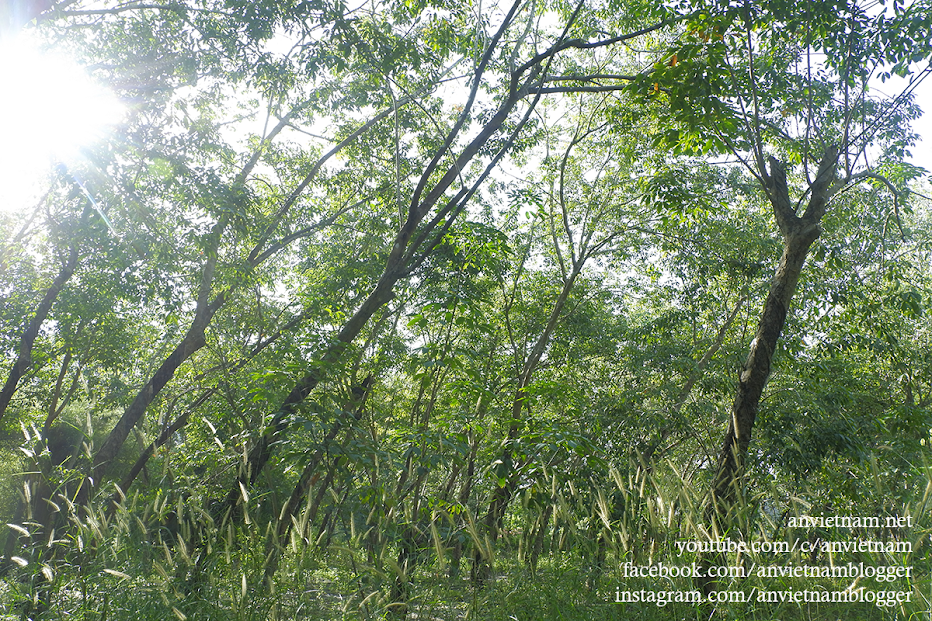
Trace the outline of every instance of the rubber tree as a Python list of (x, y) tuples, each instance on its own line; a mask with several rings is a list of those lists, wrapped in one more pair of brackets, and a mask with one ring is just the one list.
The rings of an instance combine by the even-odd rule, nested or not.
[[(120, 61), (108, 65), (107, 80), (128, 97), (140, 89), (148, 96), (123, 131), (147, 145), (143, 152), (132, 138), (119, 146), (130, 152), (118, 178), (109, 179), (97, 174), (101, 185), (107, 185), (109, 203), (142, 212), (144, 220), (162, 207), (166, 194), (181, 203), (173, 207), (176, 220), (190, 226), (191, 216), (209, 224), (208, 230), (187, 233), (195, 248), (177, 248), (178, 253), (193, 254), (197, 258), (177, 259), (190, 284), (186, 305), (189, 324), (145, 380), (93, 456), (91, 468), (78, 496), (84, 502), (106, 481), (132, 429), (141, 423), (152, 405), (186, 362), (205, 347), (214, 316), (250, 281), (250, 275), (306, 237), (328, 226), (346, 210), (338, 205), (314, 218), (294, 214), (324, 167), (337, 154), (394, 112), (386, 109), (359, 123), (352, 121), (351, 127), (324, 149), (309, 148), (288, 187), (264, 197), (253, 188), (261, 168), (275, 164), (269, 154), (286, 133), (310, 121), (310, 110), (322, 111), (327, 93), (282, 95), (279, 82), (291, 78), (284, 70), (262, 82), (259, 74), (274, 58), (262, 48), (277, 24), (302, 18), (275, 4), (264, 5), (261, 11), (240, 16), (220, 11), (195, 11), (196, 18), (185, 20), (187, 7), (91, 7), (70, 4), (68, 9), (43, 16), (39, 26), (79, 37), (84, 28), (95, 27), (126, 32), (125, 38), (96, 37), (84, 52), (89, 58), (104, 59), (116, 56)], [(184, 100), (178, 93), (197, 78), (219, 80), (253, 89), (260, 100), (265, 99), (265, 126), (241, 157), (233, 156), (218, 130), (227, 123), (215, 113), (226, 103), (220, 95)], [(169, 44), (157, 37), (180, 31), (205, 32), (204, 38), (175, 37)], [(139, 74), (139, 57), (149, 60), (145, 72)], [(338, 15), (321, 16), (324, 23), (331, 23)], [(401, 98), (396, 105), (404, 106), (411, 98)], [(128, 83), (128, 73), (139, 77)], [(153, 92), (177, 97), (153, 96)]]
[[(443, 239), (472, 198), (502, 159), (511, 152), (543, 94), (542, 87), (549, 79), (551, 64), (571, 50), (611, 47), (661, 28), (662, 20), (622, 35), (593, 41), (570, 37), (569, 33), (583, 7), (581, 2), (567, 18), (561, 31), (551, 40), (535, 40), (530, 26), (536, 18), (535, 5), (518, 1), (509, 6), (495, 32), (486, 40), (469, 76), (468, 96), (442, 140), (421, 172), (406, 207), (404, 219), (393, 239), (380, 276), (369, 294), (333, 338), (331, 344), (318, 354), (311, 370), (298, 380), (272, 416), (270, 424), (252, 447), (237, 479), (230, 488), (217, 517), (225, 521), (239, 503), (248, 500), (248, 489), (257, 479), (274, 453), (277, 442), (286, 434), (290, 417), (340, 359), (375, 312), (392, 299), (394, 286), (423, 264)], [(499, 82), (494, 107), (479, 125), (468, 123), (479, 111), (479, 93), (494, 79)], [(478, 163), (475, 174), (463, 180), (474, 161)], [(484, 162), (478, 157), (485, 152)]]
[[(518, 447), (532, 403), (534, 378), (563, 319), (575, 287), (586, 267), (600, 255), (621, 254), (622, 246), (631, 252), (636, 244), (632, 239), (636, 227), (645, 223), (638, 209), (637, 192), (631, 178), (637, 159), (635, 140), (618, 140), (622, 132), (601, 120), (609, 96), (601, 94), (591, 99), (579, 98), (573, 102), (575, 126), (563, 127), (558, 122), (548, 129), (544, 160), (552, 162), (542, 188), (529, 188), (530, 194), (540, 196), (532, 227), (541, 231), (538, 251), (549, 257), (558, 273), (559, 288), (546, 313), (546, 318), (538, 334), (516, 335), (506, 319), (516, 375), (512, 382), (514, 389), (507, 415), (507, 430), (498, 449), (494, 477), (495, 483), (487, 501), (487, 510), (482, 522), (490, 543), (497, 542), (505, 513), (522, 480), (522, 472), (533, 460), (533, 456), (522, 456)], [(487, 579), (491, 566), (481, 545), (475, 547), (474, 578), (480, 583)], [(505, 302), (505, 316), (509, 314), (522, 286), (525, 267), (522, 261), (516, 270), (512, 291)]]
[[(714, 10), (688, 21), (682, 40), (659, 55), (652, 76), (641, 83), (642, 94), (667, 102), (671, 122), (657, 135), (657, 144), (669, 147), (674, 155), (692, 155), (723, 151), (752, 174), (770, 206), (784, 246), (746, 360), (738, 374), (737, 389), (716, 464), (707, 511), (712, 536), (726, 528), (730, 511), (741, 498), (753, 427), (781, 336), (809, 251), (822, 232), (821, 224), (835, 194), (852, 184), (869, 182), (884, 186), (898, 199), (904, 191), (877, 171), (896, 168), (910, 139), (907, 122), (914, 116), (909, 93), (922, 74), (913, 74), (908, 88), (895, 97), (883, 98), (872, 92), (868, 81), (894, 72), (908, 76), (911, 63), (928, 62), (928, 53), (912, 47), (925, 37), (931, 19), (928, 7), (897, 8), (892, 15), (872, 15), (858, 3), (826, 2), (797, 7), (767, 2), (754, 2), (735, 7), (709, 5)], [(818, 68), (813, 57), (820, 52), (827, 57), (826, 65)], [(703, 580), (701, 586), (707, 590), (715, 587), (714, 581)], [(880, 163), (873, 164), (874, 153), (880, 153)]]
[(0, 391), (0, 420), (2, 420), (22, 377), (29, 371), (33, 364), (33, 348), (43, 326), (53, 306), (62, 290), (73, 276), (81, 255), (81, 231), (85, 226), (91, 214), (90, 205), (87, 205), (75, 226), (76, 232), (75, 237), (68, 246), (65, 257), (57, 274), (35, 308), (29, 321), (19, 340), (18, 354)]
[(825, 151), (814, 182), (809, 188), (810, 199), (803, 215), (795, 215), (786, 180), (786, 173), (782, 164), (771, 156), (765, 179), (767, 194), (784, 241), (783, 252), (773, 277), (748, 357), (739, 374), (738, 386), (723, 444), (720, 450), (716, 475), (712, 487), (712, 500), (719, 512), (737, 500), (736, 482), (749, 448), (751, 434), (762, 394), (771, 370), (772, 359), (777, 347), (805, 261), (812, 245), (821, 233), (820, 223), (832, 194), (838, 189), (835, 176), (838, 154), (838, 148), (830, 145)]

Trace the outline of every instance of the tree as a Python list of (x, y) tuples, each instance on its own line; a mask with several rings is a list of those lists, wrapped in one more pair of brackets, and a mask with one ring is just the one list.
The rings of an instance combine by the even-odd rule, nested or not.
[[(542, 324), (533, 336), (514, 334), (508, 316), (517, 296), (524, 265), (519, 265), (512, 291), (504, 302), (509, 341), (513, 350), (514, 393), (507, 416), (507, 432), (502, 441), (495, 474), (496, 483), (490, 496), (484, 523), (492, 543), (497, 540), (505, 513), (521, 481), (521, 473), (535, 458), (521, 455), (517, 449), (531, 406), (535, 373), (547, 352), (586, 265), (604, 255), (635, 251), (635, 242), (630, 238), (646, 217), (638, 211), (632, 172), (637, 169), (636, 141), (623, 146), (614, 141), (623, 131), (609, 129), (609, 124), (599, 122), (605, 98), (590, 107), (581, 106), (572, 112), (576, 126), (547, 128), (543, 168), (549, 173), (542, 188), (532, 188), (517, 195), (530, 201), (535, 211), (528, 213), (535, 221), (529, 234), (532, 240), (539, 235), (546, 240), (545, 252), (554, 264), (559, 288)], [(476, 548), (476, 579), (481, 582), (487, 578), (488, 568)]]
[[(736, 7), (710, 6), (687, 25), (684, 39), (667, 51), (666, 61), (657, 64), (653, 76), (644, 83), (644, 92), (667, 96), (674, 125), (660, 138), (677, 152), (725, 151), (736, 157), (756, 178), (770, 203), (783, 240), (783, 250), (747, 359), (742, 368), (711, 491), (710, 516), (722, 520), (739, 496), (741, 477), (761, 396), (771, 372), (771, 365), (809, 249), (821, 233), (821, 222), (834, 195), (851, 184), (880, 180), (898, 196), (905, 190), (882, 176), (871, 162), (872, 149), (881, 149), (881, 167), (895, 167), (910, 138), (902, 124), (915, 113), (909, 111), (909, 90), (887, 101), (870, 98), (868, 80), (892, 66), (892, 70), (903, 74), (909, 64), (926, 58), (912, 49), (931, 20), (927, 8), (919, 5), (872, 18), (861, 5), (825, 3), (796, 8), (762, 3)], [(801, 166), (804, 176), (798, 200), (791, 199), (788, 163), (766, 153), (769, 148)], [(827, 54), (827, 67), (815, 67), (812, 55), (818, 51)], [(804, 33), (802, 43), (789, 37), (798, 29)]]
[[(370, 294), (341, 328), (334, 341), (319, 357), (320, 366), (301, 378), (279, 407), (266, 434), (259, 438), (245, 466), (246, 471), (231, 488), (224, 504), (228, 514), (245, 495), (243, 489), (255, 482), (271, 455), (273, 443), (286, 430), (286, 420), (321, 380), (326, 368), (339, 360), (347, 345), (353, 342), (375, 311), (390, 300), (395, 284), (424, 262), (442, 240), (468, 202), (498, 163), (510, 150), (528, 121), (541, 94), (537, 93), (517, 120), (508, 120), (534, 87), (539, 87), (553, 58), (565, 50), (583, 47), (604, 47), (635, 38), (660, 27), (656, 23), (633, 33), (594, 42), (566, 38), (576, 14), (570, 16), (568, 25), (552, 44), (520, 65), (515, 63), (521, 47), (505, 51), (504, 35), (518, 25), (519, 2), (509, 9), (497, 31), (483, 48), (471, 77), (469, 95), (430, 161), (421, 173), (405, 212), (404, 222), (392, 241), (382, 272)], [(477, 102), (477, 93), (494, 57), (507, 53), (508, 64), (502, 67), (507, 85), (491, 115), (457, 153), (454, 148)], [(478, 175), (451, 196), (445, 195), (453, 184), (460, 180), (472, 161), (488, 145), (492, 146), (488, 163), (479, 167)], [(441, 169), (441, 161), (448, 156), (452, 158), (451, 164)]]

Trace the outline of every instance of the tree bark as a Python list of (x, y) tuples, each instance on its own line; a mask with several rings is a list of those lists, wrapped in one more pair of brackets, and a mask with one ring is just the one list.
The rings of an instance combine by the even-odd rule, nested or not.
[[(213, 316), (223, 304), (225, 296), (222, 292), (208, 305), (204, 299), (199, 303), (194, 321), (182, 340), (164, 361), (126, 409), (121, 417), (95, 455), (90, 478), (84, 480), (78, 499), (80, 503), (85, 503), (89, 499), (91, 490), (99, 485), (112, 467), (116, 457), (133, 427), (143, 418), (148, 407), (187, 359), (206, 344), (205, 331)], [(202, 279), (209, 291), (215, 259), (209, 261)]]
[[(161, 432), (159, 436), (143, 451), (130, 471), (124, 478), (121, 484), (121, 491), (125, 493), (130, 487), (139, 473), (158, 448), (164, 445), (171, 437), (175, 433), (187, 424), (190, 416), (218, 391), (218, 387), (215, 386), (204, 391), (185, 412)], [(299, 314), (263, 341), (259, 343), (244, 357), (231, 367), (223, 370), (229, 374), (235, 372), (276, 341), (285, 333), (299, 324), (304, 318), (304, 314)], [(115, 496), (113, 501), (118, 500)]]
[[(770, 175), (762, 171), (765, 188), (784, 240), (784, 250), (772, 282), (747, 359), (740, 372), (737, 392), (731, 411), (728, 427), (719, 453), (717, 467), (706, 512), (714, 535), (727, 526), (730, 510), (740, 498), (745, 464), (761, 396), (771, 372), (772, 359), (789, 311), (791, 302), (810, 247), (822, 232), (819, 225), (831, 194), (838, 154), (837, 147), (831, 146), (825, 150), (816, 179), (810, 187), (810, 201), (803, 215), (797, 216), (790, 201), (784, 166), (774, 158), (770, 158)], [(716, 589), (717, 581), (703, 578), (698, 585), (706, 592)]]
[[(108, 473), (131, 430), (145, 415), (148, 407), (173, 377), (178, 368), (196, 352), (206, 345), (206, 331), (215, 315), (227, 300), (234, 287), (230, 287), (211, 298), (221, 241), (229, 223), (229, 211), (213, 225), (210, 235), (211, 241), (198, 286), (194, 317), (190, 326), (182, 340), (169, 355), (135, 397), (94, 457), (90, 477), (85, 478), (77, 498), (81, 504), (88, 502), (92, 490), (99, 485)], [(320, 158), (313, 170), (291, 194), (280, 209), (247, 260), (248, 269), (253, 269), (271, 254), (257, 256), (259, 250), (279, 224), (281, 218), (313, 178), (321, 165), (344, 145), (345, 141)], [(277, 125), (265, 136), (233, 181), (231, 188), (241, 188), (258, 163), (264, 149), (287, 125), (289, 120), (299, 108), (295, 108), (281, 119)]]

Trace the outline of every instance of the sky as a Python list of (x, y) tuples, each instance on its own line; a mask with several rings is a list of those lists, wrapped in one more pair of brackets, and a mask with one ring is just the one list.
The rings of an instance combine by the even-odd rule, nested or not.
[[(913, 131), (920, 136), (920, 142), (911, 150), (912, 156), (909, 160), (912, 164), (925, 168), (932, 174), (932, 75), (922, 81), (914, 91), (914, 103), (924, 110), (925, 114), (913, 123)], [(898, 93), (906, 84), (905, 80), (896, 78), (888, 80), (886, 84), (880, 83), (873, 85), (880, 92), (891, 95)]]
[(61, 53), (42, 52), (23, 32), (17, 36), (0, 39), (0, 136), (3, 146), (0, 150), (0, 211), (8, 213), (31, 209), (40, 195), (45, 177), (58, 162), (67, 163), (80, 157), (80, 149), (106, 138), (108, 130), (120, 122), (126, 110), (114, 94), (94, 81), (74, 60)]
[(911, 163), (924, 168), (932, 174), (932, 78), (928, 78), (916, 91), (916, 103), (927, 112), (914, 125), (914, 131), (924, 138), (912, 151)]

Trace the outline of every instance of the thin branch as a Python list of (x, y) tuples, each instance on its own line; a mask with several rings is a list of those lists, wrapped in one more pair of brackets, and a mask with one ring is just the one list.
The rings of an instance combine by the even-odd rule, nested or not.
[[(281, 220), (294, 204), (306, 188), (314, 179), (327, 161), (379, 122), (395, 112), (395, 105), (382, 111), (354, 131), (317, 160), (311, 170), (292, 192), (274, 215), (271, 222), (248, 256), (247, 261), (253, 263), (264, 245), (277, 227)], [(401, 102), (402, 106), (410, 101), (407, 97)]]
[(634, 75), (612, 74), (592, 74), (588, 75), (576, 75), (554, 76), (547, 77), (544, 81), (549, 82), (573, 81), (586, 82), (592, 82), (598, 80), (622, 80), (631, 81), (635, 80), (640, 76)]
[[(532, 67), (557, 54), (567, 49), (593, 49), (610, 46), (617, 43), (633, 39), (655, 31), (671, 24), (675, 21), (668, 19), (634, 32), (606, 39), (591, 42), (580, 39), (568, 39), (533, 57), (520, 67), (517, 73), (522, 74)], [(568, 23), (574, 22), (582, 6), (580, 2)]]
[(551, 94), (597, 93), (605, 93), (622, 91), (629, 87), (629, 84), (618, 84), (616, 85), (584, 86), (562, 87), (533, 87), (528, 89), (528, 93), (536, 95)]
[[(471, 113), (483, 76), (502, 37), (511, 24), (523, 0), (516, 0), (509, 11), (498, 30), (493, 37), (475, 70), (469, 95), (457, 120), (444, 141), (424, 170), (412, 195), (406, 226), (423, 216), (425, 212), (421, 203), (421, 196), (425, 189), (429, 180), (436, 168), (452, 146)], [(429, 197), (423, 201), (432, 205), (438, 199)], [(456, 176), (460, 174), (460, 167), (459, 162), (455, 160)]]
[(748, 51), (748, 70), (752, 96), (754, 116), (754, 152), (762, 176), (767, 179), (767, 170), (764, 164), (763, 147), (760, 128), (760, 120), (759, 103), (754, 65), (753, 44), (752, 40), (751, 27), (750, 3), (746, 0), (745, 7), (747, 12), (746, 19), (747, 47)]
[[(69, 17), (75, 17), (97, 15), (114, 15), (129, 11), (142, 10), (158, 10), (179, 13), (191, 12), (218, 15), (235, 19), (240, 17), (234, 14), (213, 9), (197, 8), (176, 3), (168, 4), (154, 4), (133, 3), (108, 9), (88, 9), (51, 11), (42, 15), (41, 19), (45, 20), (60, 16)], [(73, 0), (62, 4), (72, 4), (77, 0)]]
[(337, 218), (351, 210), (364, 204), (370, 200), (370, 197), (366, 197), (355, 203), (346, 205), (342, 207), (328, 217), (318, 222), (297, 231), (290, 233), (274, 244), (273, 244), (262, 253), (249, 262), (249, 266), (253, 268), (259, 265), (268, 258), (284, 248), (294, 241), (308, 236), (313, 232), (334, 224)]
[(892, 182), (883, 175), (869, 171), (865, 171), (851, 177), (849, 182), (853, 182), (864, 179), (870, 179), (881, 182), (889, 189), (893, 197), (894, 216), (901, 236), (901, 241), (906, 241), (906, 236), (903, 227), (899, 209), (901, 192), (894, 186)]

